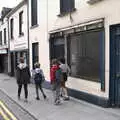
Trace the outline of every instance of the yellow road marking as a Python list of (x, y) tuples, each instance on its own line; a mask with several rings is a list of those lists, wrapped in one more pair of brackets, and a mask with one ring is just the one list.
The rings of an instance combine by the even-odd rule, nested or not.
[[(0, 101), (0, 105), (11, 118), (13, 120), (17, 120), (15, 116), (11, 113), (5, 105), (6, 104), (2, 104), (4, 103)], [(6, 119), (4, 120), (8, 120), (10, 119)]]
[(0, 114), (4, 119), (5, 120), (10, 120), (7, 116), (0, 107)]

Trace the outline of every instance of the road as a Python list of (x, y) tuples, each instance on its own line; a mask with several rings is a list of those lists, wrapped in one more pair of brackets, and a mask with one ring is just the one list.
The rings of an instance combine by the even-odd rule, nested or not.
[(0, 90), (0, 120), (36, 120), (36, 118), (29, 113), (29, 112), (24, 109), (18, 104), (3, 92)]

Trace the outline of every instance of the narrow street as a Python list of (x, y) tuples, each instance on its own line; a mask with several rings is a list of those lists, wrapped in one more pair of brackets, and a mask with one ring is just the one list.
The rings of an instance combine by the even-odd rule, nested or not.
[[(86, 102), (72, 98), (70, 98), (70, 101), (62, 101), (62, 104), (58, 106), (55, 106), (53, 103), (52, 93), (50, 90), (44, 89), (47, 95), (48, 99), (46, 100), (45, 101), (41, 95), (40, 97), (40, 101), (36, 101), (35, 98), (35, 89), (33, 84), (29, 85), (29, 96), (28, 103), (24, 102), (24, 94), (23, 90), (22, 93), (21, 100), (18, 100), (17, 97), (17, 87), (16, 83), (15, 78), (13, 78), (3, 74), (0, 74), (0, 101), (4, 101), (3, 102), (7, 107), (7, 108), (13, 115), (17, 120), (36, 120), (34, 119), (41, 120), (64, 120), (102, 120), (120, 120), (120, 109), (104, 108), (90, 104)], [(11, 120), (13, 119), (9, 119), (7, 120)], [(1, 120), (2, 120), (2, 118), (0, 119)]]

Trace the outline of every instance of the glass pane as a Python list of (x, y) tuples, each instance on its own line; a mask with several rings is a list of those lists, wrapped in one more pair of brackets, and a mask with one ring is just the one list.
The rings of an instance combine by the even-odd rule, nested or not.
[(100, 36), (103, 31), (90, 31), (92, 32), (87, 32), (74, 36), (71, 37), (71, 46), (70, 44), (71, 48), (70, 49), (71, 55), (70, 59), (71, 63), (70, 62), (71, 66), (72, 76), (81, 78), (95, 81), (99, 81), (100, 80), (100, 76), (99, 73), (100, 67), (99, 62), (100, 64), (100, 57), (99, 59), (100, 55), (100, 40), (104, 40), (100, 38), (102, 37)]

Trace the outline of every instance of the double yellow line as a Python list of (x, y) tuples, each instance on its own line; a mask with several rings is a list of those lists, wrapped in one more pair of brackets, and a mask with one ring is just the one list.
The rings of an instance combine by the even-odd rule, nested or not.
[(5, 104), (1, 101), (0, 102), (0, 114), (3, 118), (5, 120), (17, 120), (17, 119), (8, 109)]

